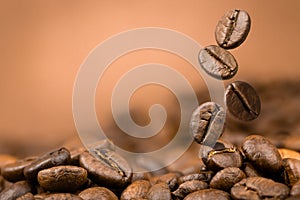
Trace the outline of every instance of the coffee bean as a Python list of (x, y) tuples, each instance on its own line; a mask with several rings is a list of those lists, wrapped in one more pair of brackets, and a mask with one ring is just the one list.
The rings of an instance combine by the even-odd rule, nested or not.
[(243, 42), (246, 38), (250, 30), (251, 22), (250, 17), (246, 11), (236, 9), (228, 12), (221, 18), (216, 27), (215, 33), (215, 37), (218, 44), (220, 46), (224, 48), (229, 49), (235, 48), (242, 44)]
[(238, 168), (234, 167), (228, 167), (216, 173), (216, 174), (212, 179), (210, 183), (210, 188), (218, 189), (226, 191), (230, 191), (231, 187), (235, 184), (240, 181), (244, 178), (246, 178), (246, 176), (244, 172)]
[(287, 158), (291, 158), (300, 160), (300, 153), (296, 151), (284, 148), (279, 148), (278, 150), (280, 154), (282, 159)]
[(233, 145), (227, 142), (220, 140), (218, 140), (218, 141), (214, 147), (214, 151), (213, 149), (208, 155), (207, 159), (204, 159), (204, 162), (209, 170), (215, 171), (215, 172), (228, 167), (236, 167), (238, 168), (242, 166), (242, 157), (238, 149)]
[(199, 106), (193, 113), (190, 122), (190, 129), (193, 135), (194, 139), (197, 143), (212, 147), (216, 142), (223, 132), (224, 129), (225, 115), (224, 109), (219, 105), (213, 102), (208, 102)]
[(163, 183), (158, 183), (154, 185), (153, 185), (148, 192), (147, 197), (148, 200), (162, 200), (162, 199), (166, 200), (170, 200), (172, 199), (171, 194), (171, 192), (167, 184)]
[(38, 172), (41, 170), (56, 166), (68, 164), (70, 161), (70, 152), (65, 148), (61, 148), (47, 153), (33, 161), (31, 164), (24, 168), (24, 175), (26, 179), (32, 181), (36, 181)]
[(132, 182), (139, 180), (150, 180), (151, 176), (152, 175), (148, 172), (136, 172), (138, 173), (133, 173), (131, 181)]
[(27, 193), (17, 198), (16, 200), (35, 200), (34, 195), (31, 193)]
[(292, 196), (285, 199), (286, 200), (299, 200), (300, 199), (300, 195), (294, 195), (296, 196)]
[(9, 187), (5, 188), (0, 194), (0, 199), (3, 200), (15, 200), (15, 199), (24, 195), (29, 192), (34, 192), (34, 189), (32, 185), (25, 181), (20, 181), (13, 184)]
[(248, 162), (244, 162), (243, 165), (243, 170), (245, 173), (247, 177), (257, 177), (262, 176), (260, 172), (255, 169), (252, 164)]
[(166, 183), (171, 191), (172, 191), (178, 186), (178, 182), (177, 177), (179, 176), (175, 173), (168, 173), (160, 176), (154, 177), (151, 179), (151, 182), (153, 185), (159, 183)]
[(283, 164), (281, 157), (277, 149), (270, 141), (263, 137), (258, 135), (252, 135), (247, 137), (246, 137), (242, 145), (242, 149), (244, 153), (247, 158), (251, 163), (256, 168), (263, 172), (267, 175), (274, 177), (274, 174), (280, 174), (281, 170), (282, 170)]
[(188, 195), (183, 199), (186, 200), (230, 200), (230, 195), (226, 192), (221, 190), (213, 189), (204, 189), (192, 193)]
[(300, 181), (300, 160), (289, 158), (285, 158), (287, 159), (283, 159), (284, 172), (285, 182), (287, 185), (291, 186), (295, 184), (299, 179)]
[(44, 195), (46, 196), (41, 199), (45, 200), (83, 200), (83, 199), (76, 195), (68, 193), (56, 193), (52, 194)]
[(140, 198), (146, 198), (148, 192), (151, 186), (150, 182), (145, 180), (138, 180), (129, 185), (122, 193), (120, 199), (123, 200), (128, 200)]
[(300, 180), (296, 181), (298, 182), (295, 182), (291, 189), (290, 194), (293, 196), (300, 195)]
[(215, 45), (210, 45), (200, 50), (198, 59), (201, 66), (207, 74), (208, 74), (217, 79), (226, 80), (231, 78), (236, 74), (238, 69), (238, 65), (237, 62), (232, 54), (224, 49)]
[(80, 188), (87, 180), (87, 171), (84, 169), (80, 167), (74, 166), (58, 166), (54, 167), (42, 170), (38, 173), (38, 181), (41, 186), (47, 190), (51, 191), (70, 192), (74, 191)]
[(287, 197), (289, 193), (289, 188), (285, 185), (281, 183), (275, 182), (273, 180), (261, 177), (249, 177), (247, 178), (242, 180), (238, 183), (235, 184), (231, 189), (231, 194), (234, 199), (263, 199), (266, 197), (272, 199), (283, 199)]
[(127, 161), (115, 152), (105, 149), (94, 150), (95, 155), (96, 153), (95, 157), (88, 152), (83, 152), (80, 157), (80, 165), (87, 170), (90, 177), (93, 181), (100, 185), (109, 187), (110, 188), (118, 188), (125, 187), (131, 180), (132, 174), (132, 170)]
[(235, 81), (227, 86), (225, 91), (225, 95), (226, 103), (228, 109), (231, 114), (238, 119), (245, 121), (248, 121), (256, 119), (260, 113), (261, 105), (259, 97), (256, 92), (252, 86), (245, 82), (239, 81)]
[(211, 182), (210, 181), (212, 177), (213, 173), (212, 171), (203, 171), (199, 173), (186, 175), (178, 178), (178, 184), (181, 184), (187, 181), (196, 180), (207, 182)]
[(80, 154), (85, 151), (85, 148), (77, 148), (79, 149), (75, 149), (70, 152), (70, 164), (72, 165), (79, 166), (79, 162)]
[(84, 200), (118, 200), (117, 196), (111, 191), (109, 189), (102, 187), (91, 187), (93, 188), (89, 188), (79, 193), (78, 196), (82, 198)]
[(2, 167), (2, 171), (1, 173), (3, 177), (7, 180), (11, 182), (15, 182), (23, 180), (25, 180), (25, 177), (23, 173), (24, 168), (31, 164), (36, 158), (37, 157), (30, 157), (20, 160), (18, 160), (15, 162), (7, 164), (6, 165)]
[(208, 184), (203, 181), (195, 180), (190, 180), (192, 181), (187, 181), (181, 184), (180, 185), (178, 189), (176, 191), (172, 192), (172, 195), (179, 199), (183, 199), (185, 197), (189, 194), (199, 190), (206, 189), (208, 188)]

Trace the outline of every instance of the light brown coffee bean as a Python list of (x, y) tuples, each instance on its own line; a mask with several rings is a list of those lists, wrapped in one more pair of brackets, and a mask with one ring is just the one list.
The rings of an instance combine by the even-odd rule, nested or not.
[(93, 188), (89, 188), (79, 193), (78, 196), (82, 198), (84, 200), (118, 200), (117, 196), (111, 191), (109, 189), (102, 187), (91, 187)]
[(290, 186), (294, 185), (299, 179), (300, 181), (300, 160), (289, 158), (285, 158), (287, 159), (283, 159), (284, 173), (285, 183)]
[(188, 195), (183, 199), (186, 200), (230, 200), (230, 195), (226, 192), (221, 190), (213, 189), (204, 189), (192, 193)]
[(167, 184), (165, 183), (158, 183), (154, 185), (153, 185), (148, 192), (147, 197), (148, 200), (162, 200), (162, 199), (166, 200), (170, 200), (172, 199), (171, 194), (171, 192)]
[(122, 192), (120, 200), (128, 200), (140, 198), (146, 198), (148, 192), (151, 186), (150, 182), (145, 180), (138, 180), (132, 183)]
[(34, 195), (31, 193), (27, 193), (17, 198), (16, 200), (35, 200)]
[(178, 189), (171, 194), (177, 198), (182, 199), (188, 195), (189, 194), (199, 190), (206, 189), (208, 188), (208, 184), (203, 181), (195, 180), (190, 180), (192, 181), (187, 181), (179, 185)]

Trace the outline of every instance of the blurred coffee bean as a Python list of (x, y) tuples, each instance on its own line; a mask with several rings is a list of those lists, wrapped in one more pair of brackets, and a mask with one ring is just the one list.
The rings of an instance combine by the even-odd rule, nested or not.
[(116, 153), (112, 151), (105, 149), (101, 149), (96, 151), (95, 150), (96, 157), (92, 156), (89, 152), (83, 152), (80, 157), (80, 165), (87, 170), (90, 178), (95, 182), (100, 185), (106, 186), (112, 188), (121, 188), (127, 185), (131, 180), (132, 174), (132, 170), (126, 160)]
[(219, 140), (214, 147), (214, 150), (211, 151), (208, 156), (204, 161), (204, 162), (209, 170), (216, 171), (229, 167), (236, 167), (238, 168), (242, 166), (242, 157), (240, 153), (237, 148), (233, 145), (227, 142)]
[(79, 193), (78, 196), (82, 198), (84, 200), (118, 200), (118, 198), (113, 192), (106, 188), (102, 187), (91, 187), (93, 188), (89, 188)]
[(153, 185), (148, 192), (147, 197), (148, 200), (170, 200), (172, 199), (171, 194), (171, 192), (167, 184), (163, 183), (158, 183), (154, 185)]
[(78, 196), (74, 194), (66, 193), (53, 193), (55, 194), (50, 194), (46, 195), (41, 199), (46, 200), (81, 200), (83, 199)]
[(17, 198), (16, 200), (35, 200), (34, 195), (31, 193), (27, 193)]
[(285, 185), (281, 183), (276, 182), (270, 179), (265, 178), (261, 177), (248, 177), (235, 184), (231, 189), (231, 196), (235, 199), (263, 199), (267, 197), (271, 199), (282, 199), (286, 198), (289, 194), (289, 188)]
[(159, 183), (166, 183), (171, 191), (172, 191), (178, 186), (178, 182), (177, 177), (178, 179), (178, 174), (174, 173), (169, 173), (159, 176), (153, 177), (151, 180), (150, 178), (152, 185)]
[(15, 182), (23, 180), (25, 180), (25, 177), (23, 173), (24, 168), (31, 164), (36, 158), (37, 157), (30, 157), (20, 160), (18, 160), (15, 162), (4, 165), (1, 172), (2, 176), (7, 180), (11, 182)]
[(182, 199), (189, 194), (199, 190), (206, 189), (208, 188), (208, 184), (206, 182), (197, 180), (190, 180), (192, 181), (187, 181), (179, 185), (178, 189), (172, 193), (173, 196), (179, 199)]
[(235, 81), (227, 86), (225, 91), (225, 95), (226, 103), (228, 110), (232, 115), (238, 119), (245, 121), (248, 121), (256, 119), (260, 113), (261, 107), (260, 99), (255, 90), (252, 86), (245, 82), (239, 81)]
[(283, 159), (284, 173), (285, 183), (290, 186), (294, 185), (300, 178), (300, 160), (289, 158), (285, 158), (287, 159)]
[(186, 200), (230, 200), (230, 195), (226, 192), (221, 190), (213, 189), (204, 189), (192, 193), (188, 195), (183, 199)]
[(252, 135), (247, 137), (246, 137), (242, 145), (242, 149), (247, 158), (251, 163), (256, 168), (263, 172), (267, 175), (272, 176), (280, 174), (281, 170), (282, 170), (283, 164), (281, 157), (276, 147), (267, 139), (261, 136), (257, 135)]
[(248, 162), (244, 162), (243, 165), (243, 170), (245, 173), (247, 177), (256, 177), (263, 176), (259, 173), (261, 172), (259, 172), (254, 168), (252, 164)]
[(294, 195), (296, 196), (291, 196), (285, 199), (286, 200), (299, 200), (300, 199), (300, 195)]
[(29, 192), (34, 192), (34, 190), (33, 186), (26, 181), (20, 181), (15, 183), (9, 187), (5, 188), (0, 194), (0, 199), (3, 200), (14, 200), (23, 195), (24, 195)]
[(137, 180), (129, 185), (122, 193), (120, 199), (123, 200), (128, 200), (140, 198), (146, 198), (148, 192), (151, 186), (150, 182), (145, 180)]
[(234, 167), (228, 167), (216, 173), (216, 174), (212, 179), (210, 183), (210, 188), (218, 189), (226, 191), (230, 191), (231, 187), (238, 182), (245, 178), (246, 178), (246, 176), (244, 172), (238, 168)]
[(54, 167), (42, 170), (38, 173), (38, 181), (41, 186), (47, 190), (51, 191), (70, 192), (74, 191), (80, 188), (87, 180), (87, 171), (83, 168), (75, 166), (57, 166), (55, 167)]
[(216, 27), (215, 33), (215, 37), (218, 44), (220, 46), (226, 49), (230, 49), (235, 48), (242, 44), (243, 42), (246, 38), (250, 30), (251, 22), (250, 17), (246, 11), (240, 10), (235, 9), (228, 12), (221, 18)]
[(284, 148), (279, 148), (278, 150), (280, 154), (282, 159), (288, 158), (292, 158), (295, 159), (300, 160), (300, 153), (296, 151)]
[(226, 80), (232, 78), (236, 73), (238, 69), (238, 65), (237, 62), (232, 54), (224, 49), (215, 45), (210, 45), (200, 50), (198, 59), (201, 66), (207, 74), (208, 74), (217, 79)]
[(295, 182), (291, 189), (290, 194), (291, 195), (293, 196), (300, 195), (300, 180), (296, 181), (298, 182)]
[(208, 102), (201, 105), (193, 112), (190, 123), (190, 129), (193, 135), (194, 139), (197, 143), (202, 144), (204, 143), (204, 145), (210, 146), (214, 145), (216, 141), (220, 136), (223, 132), (224, 129), (225, 115), (223, 108), (219, 105), (213, 102)]
[(24, 175), (26, 179), (32, 181), (36, 181), (38, 172), (44, 169), (45, 169), (56, 166), (68, 164), (70, 161), (70, 152), (65, 148), (61, 148), (47, 153), (33, 161), (31, 164), (24, 168)]
[(1, 169), (4, 165), (15, 162), (17, 159), (15, 156), (4, 154), (0, 154), (0, 167)]

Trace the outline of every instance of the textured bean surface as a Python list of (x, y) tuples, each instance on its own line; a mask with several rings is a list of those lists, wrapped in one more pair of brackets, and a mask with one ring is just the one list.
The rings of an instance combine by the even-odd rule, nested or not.
[(153, 184), (160, 183), (166, 183), (171, 191), (175, 189), (174, 188), (178, 185), (178, 181), (177, 176), (179, 176), (175, 173), (168, 173), (160, 176), (154, 177), (151, 179), (151, 183)]
[(83, 199), (78, 196), (73, 194), (67, 193), (53, 193), (55, 194), (44, 195), (46, 196), (41, 199), (46, 200), (81, 200)]
[(57, 166), (55, 167), (50, 168), (43, 170), (41, 170), (38, 174), (38, 181), (41, 186), (47, 190), (54, 191), (60, 191), (69, 192), (74, 191), (80, 188), (87, 180), (87, 171), (83, 168), (75, 166)]
[(178, 183), (180, 184), (184, 182), (194, 180), (198, 180), (206, 182), (210, 182), (211, 178), (212, 178), (213, 172), (211, 171), (201, 171), (203, 172), (192, 174), (191, 174), (179, 177), (178, 179)]
[(292, 187), (290, 193), (291, 195), (296, 196), (296, 195), (300, 195), (300, 180), (298, 180)]
[(109, 189), (102, 187), (91, 187), (93, 188), (89, 188), (81, 192), (80, 192), (78, 196), (79, 196), (84, 200), (118, 200), (117, 196), (111, 191)]
[(225, 95), (226, 103), (228, 110), (232, 115), (238, 119), (245, 121), (248, 121), (256, 119), (258, 117), (260, 113), (261, 107), (260, 99), (255, 90), (252, 86), (245, 82), (239, 81), (235, 81), (227, 86), (225, 91)]
[(199, 55), (199, 62), (201, 66), (205, 71), (207, 73), (213, 77), (217, 79), (224, 79), (224, 80), (232, 78), (237, 72), (238, 68), (238, 66), (237, 62), (231, 53), (220, 47), (214, 45), (210, 45), (200, 50)]
[(171, 194), (171, 192), (167, 184), (163, 183), (158, 183), (154, 185), (153, 185), (148, 192), (147, 197), (148, 200), (162, 200), (162, 199), (166, 200), (170, 200), (172, 199)]
[(230, 195), (226, 192), (220, 190), (214, 189), (202, 189), (204, 190), (197, 191), (190, 194), (185, 197), (184, 200), (230, 200)]
[(300, 160), (289, 158), (287, 158), (283, 160), (284, 169), (284, 173), (285, 179), (286, 184), (290, 185), (290, 186), (294, 184), (299, 180), (300, 180)]
[(31, 193), (27, 193), (17, 198), (16, 200), (35, 200), (34, 195)]
[(215, 33), (215, 37), (218, 44), (220, 46), (227, 49), (231, 49), (240, 46), (246, 38), (250, 30), (251, 22), (250, 17), (246, 11), (236, 9), (228, 12), (221, 18), (216, 27)]
[(196, 180), (190, 180), (192, 181), (187, 181), (181, 184), (177, 190), (172, 193), (175, 197), (182, 199), (186, 196), (191, 193), (199, 190), (206, 189), (208, 188), (208, 184), (202, 181)]
[(28, 183), (29, 182), (24, 181), (20, 181), (15, 183), (9, 187), (5, 188), (0, 194), (0, 199), (3, 200), (14, 200), (19, 197), (29, 192), (34, 192), (33, 186)]
[(139, 198), (146, 198), (148, 192), (151, 186), (149, 181), (143, 180), (137, 180), (131, 184), (123, 191), (120, 199), (123, 200), (127, 200)]

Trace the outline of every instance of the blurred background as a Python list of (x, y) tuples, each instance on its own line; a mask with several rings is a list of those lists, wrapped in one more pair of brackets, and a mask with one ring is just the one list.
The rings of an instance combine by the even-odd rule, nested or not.
[[(10, 153), (19, 156), (34, 154), (66, 143), (77, 138), (72, 112), (72, 92), (75, 79), (81, 64), (95, 46), (108, 38), (123, 31), (145, 27), (161, 27), (176, 30), (189, 36), (204, 46), (216, 43), (214, 37), (215, 26), (222, 15), (230, 9), (244, 9), (250, 14), (252, 21), (251, 29), (247, 39), (241, 46), (231, 51), (239, 63), (239, 70), (237, 74), (230, 82), (234, 80), (244, 80), (257, 87), (259, 91), (265, 91), (272, 92), (272, 96), (268, 100), (272, 101), (273, 96), (284, 97), (278, 88), (285, 92), (287, 87), (293, 87), (291, 95), (285, 98), (284, 106), (289, 104), (289, 98), (299, 94), (298, 83), (289, 85), (299, 80), (300, 70), (299, 50), (300, 46), (300, 2), (296, 0), (284, 1), (244, 1), (234, 0), (230, 1), (218, 0), (213, 1), (201, 0), (177, 1), (179, 0), (149, 1), (134, 0), (128, 1), (96, 1), (63, 0), (41, 1), (36, 0), (20, 1), (9, 1), (1, 0), (0, 5), (0, 58), (1, 62), (0, 81), (0, 153)], [(117, 80), (128, 70), (138, 65), (153, 62), (165, 64), (173, 67), (184, 75), (191, 83), (198, 95), (199, 103), (206, 100), (207, 91), (202, 79), (187, 62), (179, 57), (166, 52), (151, 50), (141, 50), (121, 57), (112, 64), (99, 84), (96, 97), (97, 114), (101, 117), (101, 123), (110, 130), (113, 125), (109, 107), (112, 89)], [(175, 97), (165, 88), (154, 86), (148, 86), (140, 89), (134, 94), (130, 103), (131, 109), (136, 111), (132, 118), (140, 125), (148, 124), (147, 108), (154, 103), (164, 103), (171, 117), (167, 119), (175, 130), (178, 117), (178, 104)], [(294, 112), (292, 121), (299, 118), (299, 112), (292, 107), (281, 112), (291, 116), (289, 112)], [(244, 132), (261, 131), (266, 129), (260, 127), (253, 129), (249, 128), (250, 124)], [(286, 108), (277, 105), (270, 110), (281, 110)], [(300, 101), (292, 100), (295, 106)], [(264, 111), (258, 121), (263, 119)], [(233, 127), (234, 132), (240, 130)], [(268, 87), (260, 86), (267, 83)], [(285, 117), (279, 116), (279, 121)], [(270, 104), (263, 102), (263, 106)]]

